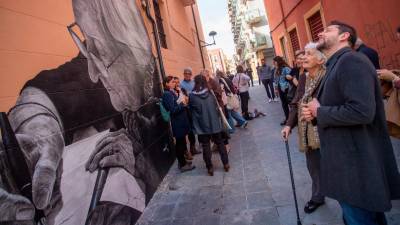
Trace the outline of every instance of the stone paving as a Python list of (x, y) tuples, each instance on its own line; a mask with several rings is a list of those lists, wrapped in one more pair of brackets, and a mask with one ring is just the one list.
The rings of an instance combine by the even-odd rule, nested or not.
[[(283, 113), (279, 102), (267, 103), (265, 89), (261, 86), (256, 86), (250, 90), (250, 109), (256, 108), (261, 111), (265, 112), (267, 116), (250, 121), (247, 129), (239, 129), (232, 137), (230, 143), (232, 149), (229, 155), (231, 170), (227, 173), (223, 172), (222, 164), (218, 154), (213, 154), (213, 161), (215, 172), (213, 177), (208, 176), (201, 155), (196, 155), (193, 162), (197, 169), (182, 174), (178, 170), (175, 162), (137, 224), (142, 225), (293, 225), (297, 224), (286, 153), (284, 144), (280, 136), (281, 127), (279, 123), (283, 118)], [(303, 225), (342, 225), (341, 211), (336, 201), (327, 198), (325, 204), (312, 214), (305, 214), (303, 210), (304, 204), (309, 200), (311, 193), (311, 181), (306, 166), (305, 156), (297, 150), (297, 132), (293, 132), (290, 138), (291, 153), (298, 198), (300, 215)], [(390, 225), (400, 225), (400, 201), (394, 201), (392, 211), (386, 214)], [(398, 163), (400, 166), (400, 141), (393, 140)]]

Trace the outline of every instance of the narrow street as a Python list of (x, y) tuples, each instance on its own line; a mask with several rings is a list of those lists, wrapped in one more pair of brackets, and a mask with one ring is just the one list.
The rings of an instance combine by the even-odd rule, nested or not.
[[(230, 159), (231, 169), (229, 173), (224, 173), (218, 154), (213, 155), (215, 173), (213, 177), (208, 176), (201, 155), (196, 155), (194, 162), (196, 169), (182, 174), (178, 171), (176, 162), (172, 167), (152, 199), (138, 223), (142, 225), (277, 225), (296, 225), (296, 218), (285, 147), (280, 135), (281, 126), (279, 124), (283, 117), (283, 113), (279, 102), (267, 104), (265, 89), (261, 86), (256, 86), (250, 90), (250, 111), (256, 108), (268, 115), (265, 117), (261, 117), (249, 122), (247, 129), (238, 129), (231, 139), (231, 151), (229, 155)], [(303, 225), (336, 225), (343, 224), (341, 218), (341, 211), (337, 202), (331, 199), (326, 199), (326, 203), (312, 214), (305, 214), (303, 210), (304, 204), (309, 200), (311, 189), (311, 180), (308, 174), (304, 155), (297, 150), (297, 132), (293, 132), (290, 139), (291, 154), (299, 204), (300, 217)], [(400, 201), (394, 201), (392, 211), (386, 215), (390, 225), (400, 225)], [(400, 141), (393, 141), (398, 164), (400, 164)]]

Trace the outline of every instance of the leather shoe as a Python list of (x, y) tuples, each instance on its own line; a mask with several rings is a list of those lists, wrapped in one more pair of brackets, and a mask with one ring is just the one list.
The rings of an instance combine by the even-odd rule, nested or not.
[(208, 170), (207, 171), (210, 176), (213, 176), (214, 174), (213, 168), (208, 168)]
[(229, 172), (230, 166), (229, 164), (225, 164), (224, 167), (225, 172)]
[(309, 201), (308, 201), (304, 208), (304, 212), (308, 214), (312, 213), (313, 212), (319, 207), (324, 204), (324, 202), (320, 203), (315, 202), (311, 200)]

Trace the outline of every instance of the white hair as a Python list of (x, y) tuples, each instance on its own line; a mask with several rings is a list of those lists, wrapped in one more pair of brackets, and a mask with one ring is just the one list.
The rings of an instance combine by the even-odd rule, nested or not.
[(325, 63), (327, 59), (326, 57), (318, 48), (318, 43), (314, 42), (310, 42), (304, 47), (305, 51), (311, 49), (315, 50), (316, 53), (319, 60), (323, 59)]

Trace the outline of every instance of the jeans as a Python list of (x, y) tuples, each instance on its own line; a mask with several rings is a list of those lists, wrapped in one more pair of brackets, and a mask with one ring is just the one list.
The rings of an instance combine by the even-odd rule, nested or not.
[(228, 159), (228, 155), (225, 147), (220, 131), (220, 133), (212, 134), (208, 134), (198, 135), (198, 139), (202, 146), (203, 150), (203, 159), (206, 165), (207, 169), (213, 168), (211, 157), (212, 157), (211, 146), (210, 140), (212, 140), (217, 147), (219, 153), (222, 161), (223, 165), (227, 165), (229, 163)]
[(273, 80), (271, 79), (266, 79), (262, 80), (262, 82), (266, 90), (268, 98), (270, 99), (274, 99), (275, 98), (275, 94), (273, 84)]
[(287, 120), (289, 115), (289, 102), (287, 98), (287, 89), (284, 93), (278, 86), (279, 94), (279, 95), (281, 102), (282, 108), (284, 112), (285, 116), (285, 120)]
[(236, 122), (239, 126), (243, 125), (246, 121), (240, 113), (234, 110), (230, 109), (228, 109), (228, 122), (232, 129), (228, 131), (232, 133), (235, 132), (235, 124), (234, 119)]
[(373, 212), (353, 206), (343, 202), (339, 202), (343, 212), (343, 216), (346, 225), (387, 225), (387, 222), (385, 216), (383, 212)]
[(249, 92), (247, 91), (245, 92), (243, 92), (239, 93), (241, 103), (241, 107), (242, 113), (243, 114), (245, 119), (248, 119), (249, 118), (248, 107), (249, 96)]
[(181, 138), (176, 138), (176, 143), (175, 147), (176, 153), (176, 157), (178, 161), (178, 164), (179, 168), (180, 168), (186, 165), (186, 160), (184, 156), (184, 154), (187, 150), (186, 137), (179, 137)]

